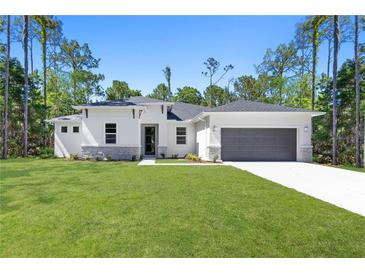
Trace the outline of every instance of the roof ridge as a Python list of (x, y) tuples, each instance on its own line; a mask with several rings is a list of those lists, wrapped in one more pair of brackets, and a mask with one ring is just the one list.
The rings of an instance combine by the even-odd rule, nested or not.
[(211, 107), (202, 105), (193, 104), (179, 101), (176, 101), (173, 103), (177, 104), (175, 103), (179, 103), (192, 106), (197, 107), (206, 108), (213, 109)]
[(244, 111), (261, 112), (259, 111), (266, 112), (274, 112), (276, 111), (281, 112), (285, 112), (285, 110), (289, 111), (290, 112), (312, 112), (312, 110), (304, 108), (292, 107), (288, 106), (257, 101), (248, 100), (243, 98), (241, 98), (232, 102), (219, 106), (216, 107), (212, 109), (212, 112), (219, 111), (227, 112), (232, 111)]

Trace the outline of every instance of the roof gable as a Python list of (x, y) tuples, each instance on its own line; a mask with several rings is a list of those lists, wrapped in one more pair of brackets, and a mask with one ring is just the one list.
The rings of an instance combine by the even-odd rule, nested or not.
[(185, 120), (189, 120), (193, 118), (202, 112), (206, 111), (211, 110), (211, 108), (198, 105), (191, 104), (180, 102), (176, 102), (172, 105), (167, 114), (167, 119), (170, 120), (179, 120), (177, 121)]

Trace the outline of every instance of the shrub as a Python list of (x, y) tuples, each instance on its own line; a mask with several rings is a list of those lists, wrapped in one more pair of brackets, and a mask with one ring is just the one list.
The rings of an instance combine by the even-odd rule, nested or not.
[(194, 154), (190, 153), (187, 153), (189, 154), (186, 154), (184, 158), (190, 160), (192, 155)]
[(40, 154), (39, 157), (41, 159), (45, 159), (52, 158), (48, 155), (44, 154)]
[(194, 155), (192, 158), (192, 161), (196, 162), (200, 162), (201, 159), (200, 158), (198, 155)]
[(192, 153), (188, 153), (185, 157), (185, 159), (187, 159), (191, 161), (197, 162), (201, 160), (200, 159), (198, 155)]
[(98, 156), (94, 159), (97, 161), (101, 161), (102, 159), (102, 158)]
[(213, 161), (215, 164), (218, 159), (219, 157), (216, 153), (213, 157)]
[(160, 153), (161, 156), (164, 160), (165, 158), (165, 153)]
[(91, 156), (89, 155), (84, 155), (83, 159), (84, 157), (84, 160), (91, 160)]
[(42, 159), (53, 158), (54, 154), (54, 150), (51, 148), (45, 147), (47, 148), (41, 148), (39, 152), (39, 157)]
[(137, 155), (132, 155), (131, 159), (132, 161), (136, 161), (137, 159)]
[(70, 154), (69, 159), (72, 160), (79, 160), (79, 158), (77, 154)]
[(145, 157), (141, 154), (139, 158), (139, 159), (141, 162), (144, 158)]
[(107, 155), (106, 160), (108, 161), (112, 161), (113, 160), (111, 155)]

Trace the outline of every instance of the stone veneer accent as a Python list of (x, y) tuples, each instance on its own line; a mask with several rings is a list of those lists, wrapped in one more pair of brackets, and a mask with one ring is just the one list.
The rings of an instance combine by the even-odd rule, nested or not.
[(140, 155), (141, 148), (139, 147), (121, 147), (117, 146), (109, 147), (84, 146), (83, 146), (81, 154), (83, 158), (90, 157), (91, 159), (95, 159), (98, 157), (103, 160), (110, 156), (113, 160), (132, 160), (132, 156), (136, 156), (137, 161), (139, 159)]
[(307, 162), (312, 162), (312, 150), (313, 150), (311, 146), (307, 146), (305, 147), (300, 147), (300, 152), (302, 157), (301, 157), (300, 161)]
[(208, 146), (207, 149), (207, 153), (208, 159), (209, 161), (213, 161), (214, 155), (218, 155), (218, 158), (220, 161), (221, 157), (221, 147), (217, 146)]
[(157, 151), (156, 159), (157, 158), (162, 158), (161, 153), (164, 153), (166, 158), (167, 156), (168, 158), (167, 151), (167, 146), (158, 146)]

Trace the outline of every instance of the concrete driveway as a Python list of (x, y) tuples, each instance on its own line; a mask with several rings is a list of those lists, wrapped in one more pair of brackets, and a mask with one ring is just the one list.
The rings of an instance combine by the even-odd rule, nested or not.
[(313, 164), (294, 162), (225, 162), (224, 164), (233, 166), (240, 169), (245, 170), (259, 176), (285, 186), (314, 197), (359, 214), (365, 217), (365, 173), (356, 172)]

